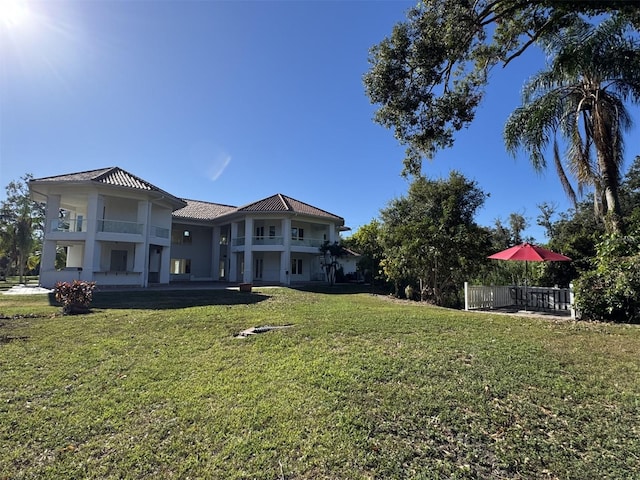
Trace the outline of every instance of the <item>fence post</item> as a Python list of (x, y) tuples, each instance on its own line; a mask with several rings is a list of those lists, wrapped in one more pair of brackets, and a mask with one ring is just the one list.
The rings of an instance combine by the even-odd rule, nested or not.
[(573, 283), (569, 283), (569, 297), (570, 307), (571, 317), (574, 321), (576, 319), (576, 315), (575, 298), (574, 294)]
[(465, 305), (465, 311), (468, 311), (469, 309), (468, 287), (468, 282), (465, 281), (464, 284)]

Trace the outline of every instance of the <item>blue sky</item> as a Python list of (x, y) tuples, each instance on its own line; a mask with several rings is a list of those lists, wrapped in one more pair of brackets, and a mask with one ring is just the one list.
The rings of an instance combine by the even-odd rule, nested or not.
[[(409, 183), (400, 176), (404, 151), (389, 131), (371, 121), (375, 110), (365, 94), (361, 78), (368, 68), (368, 49), (386, 36), (414, 2), (398, 1), (249, 1), (175, 0), (45, 1), (1, 0), (22, 2), (28, 13), (8, 16), (0, 12), (0, 199), (7, 183), (29, 172), (37, 178), (116, 165), (180, 197), (240, 206), (279, 192), (345, 217), (346, 224), (354, 229), (370, 222), (391, 199), (405, 194)], [(544, 242), (542, 231), (534, 225), (539, 203), (550, 202), (565, 210), (569, 206), (553, 170), (538, 176), (525, 157), (514, 159), (505, 152), (501, 134), (506, 117), (519, 104), (522, 81), (542, 66), (541, 56), (525, 55), (507, 70), (496, 70), (486, 98), (472, 126), (458, 135), (455, 147), (424, 163), (423, 172), (430, 177), (446, 177), (451, 169), (458, 170), (490, 194), (476, 221), (489, 227), (497, 217), (506, 221), (511, 211), (525, 215), (533, 226), (526, 232)], [(626, 147), (631, 157), (639, 150), (630, 140)]]

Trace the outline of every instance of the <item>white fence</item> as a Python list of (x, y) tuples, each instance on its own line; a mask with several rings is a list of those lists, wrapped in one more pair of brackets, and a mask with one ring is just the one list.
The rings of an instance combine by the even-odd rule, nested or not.
[(576, 313), (574, 307), (573, 291), (571, 285), (569, 289), (528, 286), (473, 286), (465, 282), (465, 310), (484, 309), (494, 309), (508, 307), (515, 307), (545, 312), (570, 313), (571, 318), (576, 318)]

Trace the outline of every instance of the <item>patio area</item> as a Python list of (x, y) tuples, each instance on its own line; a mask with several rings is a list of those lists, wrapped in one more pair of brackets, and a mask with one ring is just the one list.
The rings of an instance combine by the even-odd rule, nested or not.
[(535, 286), (480, 286), (470, 285), (465, 281), (465, 310), (497, 310), (510, 313), (523, 312), (568, 317), (575, 319), (576, 315), (572, 288), (541, 287)]

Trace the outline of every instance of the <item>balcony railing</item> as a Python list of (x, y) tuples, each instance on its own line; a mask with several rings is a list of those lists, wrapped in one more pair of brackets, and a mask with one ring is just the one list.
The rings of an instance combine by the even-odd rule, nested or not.
[(309, 238), (297, 239), (291, 238), (291, 246), (293, 247), (297, 246), (314, 247), (321, 247), (325, 240), (317, 238)]
[(252, 239), (252, 245), (284, 245), (284, 237), (280, 236), (253, 236)]
[(71, 218), (67, 219), (53, 220), (51, 226), (51, 232), (86, 232), (86, 223), (84, 217), (79, 217), (77, 218)]
[(151, 236), (168, 239), (170, 235), (170, 229), (162, 227), (152, 225), (151, 228)]
[(124, 221), (108, 220), (98, 220), (98, 232), (113, 233), (132, 234), (141, 235), (143, 230), (144, 225), (140, 223)]
[[(97, 220), (97, 232), (115, 233), (134, 234), (141, 235), (144, 229), (144, 224), (133, 222), (110, 220)], [(87, 220), (81, 216), (77, 218), (68, 218), (51, 221), (51, 232), (87, 232)], [(169, 228), (152, 225), (150, 228), (150, 235), (157, 238), (169, 239), (171, 232)]]
[[(271, 237), (269, 236), (254, 236), (252, 239), (252, 245), (277, 245), (279, 246), (284, 245), (284, 237), (280, 236)], [(313, 238), (308, 238), (298, 239), (292, 238), (290, 244), (293, 247), (297, 246), (312, 247), (320, 247), (324, 243), (325, 239)], [(246, 244), (245, 237), (239, 237), (232, 239), (232, 246), (243, 246)]]

